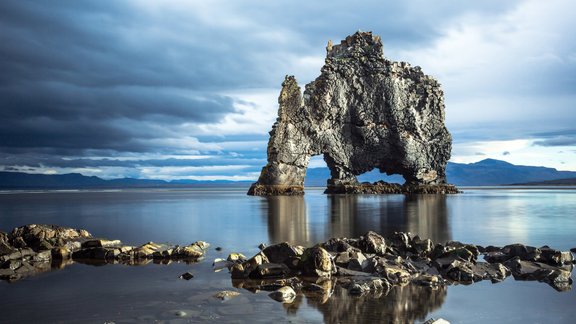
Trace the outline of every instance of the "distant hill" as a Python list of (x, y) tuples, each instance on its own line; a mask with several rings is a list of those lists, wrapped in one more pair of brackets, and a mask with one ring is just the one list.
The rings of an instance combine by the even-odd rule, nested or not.
[[(507, 162), (493, 159), (486, 159), (475, 163), (465, 164), (449, 162), (446, 169), (448, 182), (460, 186), (482, 186), (503, 185), (538, 182), (563, 179), (568, 182), (568, 178), (576, 178), (576, 172), (568, 171), (559, 171), (553, 168), (515, 165)], [(326, 181), (330, 176), (329, 168), (319, 168), (309, 169), (307, 175), (305, 184), (308, 186), (326, 186)], [(383, 179), (385, 181), (390, 182), (403, 183), (404, 179), (400, 175), (388, 176), (379, 173), (377, 169), (359, 176), (359, 181), (365, 181), (372, 182)], [(557, 184), (562, 184), (565, 182), (561, 182)]]
[[(0, 172), (0, 189), (73, 189), (96, 188), (175, 188), (198, 187), (212, 187), (231, 186), (248, 188), (252, 181), (233, 181), (221, 180), (211, 181), (179, 180), (169, 181), (126, 178), (107, 180), (93, 176), (86, 176), (76, 173), (60, 175), (52, 175), (32, 174), (13, 172)], [(517, 184), (532, 185), (576, 185), (576, 172), (566, 171), (559, 171), (553, 168), (515, 165), (503, 161), (491, 159), (486, 159), (475, 163), (465, 164), (448, 162), (447, 173), (448, 182), (460, 186), (488, 186)], [(307, 187), (318, 186), (324, 187), (330, 175), (328, 167), (308, 169), (305, 183)], [(400, 175), (386, 176), (374, 170), (358, 177), (359, 181), (374, 182), (380, 180), (390, 182), (403, 183), (404, 179)]]
[(235, 181), (221, 180), (211, 181), (179, 180), (171, 181), (125, 178), (107, 180), (94, 176), (86, 176), (76, 173), (56, 175), (31, 174), (16, 172), (0, 172), (0, 189), (83, 189), (126, 188), (174, 188), (197, 187), (210, 187), (226, 185), (229, 186), (248, 187), (252, 181)]

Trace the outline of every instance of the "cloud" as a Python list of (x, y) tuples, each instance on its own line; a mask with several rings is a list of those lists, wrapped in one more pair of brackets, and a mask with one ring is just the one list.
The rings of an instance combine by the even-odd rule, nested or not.
[(0, 164), (9, 169), (64, 172), (74, 170), (106, 177), (126, 175), (139, 177), (157, 175), (170, 177), (210, 167), (225, 166), (218, 175), (230, 177), (255, 177), (266, 158), (267, 133), (276, 117), (278, 92), (285, 74), (294, 74), (302, 86), (317, 77), (324, 60), (327, 39), (337, 42), (359, 29), (370, 30), (382, 36), (386, 56), (393, 60), (408, 60), (440, 80), (446, 93), (447, 123), (454, 137), (456, 158), (462, 151), (485, 152), (480, 142), (523, 140), (539, 146), (570, 144), (570, 134), (543, 136), (535, 134), (570, 128), (574, 119), (576, 44), (565, 32), (575, 27), (570, 13), (575, 5), (566, 1), (554, 0), (550, 2), (489, 0), (475, 3), (450, 0), (432, 4), (424, 0), (406, 2), (369, 0), (360, 4), (347, 1), (333, 1), (328, 5), (312, 1), (236, 1), (138, 0), (117, 2), (89, 1), (75, 2), (59, 0), (49, 2), (8, 0), (0, 3)]

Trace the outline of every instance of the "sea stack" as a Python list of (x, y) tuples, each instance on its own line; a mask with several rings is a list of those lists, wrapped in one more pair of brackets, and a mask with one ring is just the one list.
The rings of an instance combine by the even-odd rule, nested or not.
[[(445, 168), (451, 152), (451, 136), (444, 124), (445, 116), (443, 92), (438, 81), (422, 72), (420, 67), (403, 62), (392, 62), (384, 57), (381, 39), (370, 32), (357, 32), (336, 45), (329, 41), (325, 63), (318, 78), (305, 86), (303, 94), (294, 76), (286, 76), (279, 97), (278, 117), (270, 132), (268, 147), (267, 165), (263, 167), (258, 181), (251, 186), (248, 195), (299, 195), (304, 193), (304, 180), (309, 160), (313, 156), (322, 154), (331, 172), (327, 185), (326, 193), (457, 193), (457, 189), (446, 182)], [(355, 177), (375, 168), (384, 174), (401, 174), (406, 181), (404, 185), (382, 183), (360, 184)]]

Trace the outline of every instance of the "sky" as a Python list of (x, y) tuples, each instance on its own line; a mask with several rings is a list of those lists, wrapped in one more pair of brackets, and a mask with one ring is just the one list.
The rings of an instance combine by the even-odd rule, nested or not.
[[(385, 58), (417, 65), (441, 82), (445, 94), (446, 124), (453, 137), (452, 162), (471, 163), (490, 157), (521, 165), (536, 165), (576, 171), (576, 38), (572, 36), (576, 26), (576, 2), (569, 0), (495, 0), (473, 1), (450, 0), (370, 1), (258, 1), (132, 0), (116, 1), (2, 0), (0, 6), (0, 170), (47, 174), (78, 173), (108, 178), (255, 180), (266, 161), (267, 136), (276, 118), (278, 94), (285, 75), (295, 75), (301, 87), (317, 77), (324, 62), (326, 41), (338, 42), (359, 29), (382, 36)], [(310, 167), (323, 165), (321, 158), (314, 158)]]

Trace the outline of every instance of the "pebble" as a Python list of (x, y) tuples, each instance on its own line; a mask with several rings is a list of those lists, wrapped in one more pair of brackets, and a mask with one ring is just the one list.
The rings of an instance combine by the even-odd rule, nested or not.
[(184, 273), (179, 277), (180, 279), (189, 280), (193, 278), (194, 278), (193, 274), (189, 272), (185, 272), (187, 273)]

